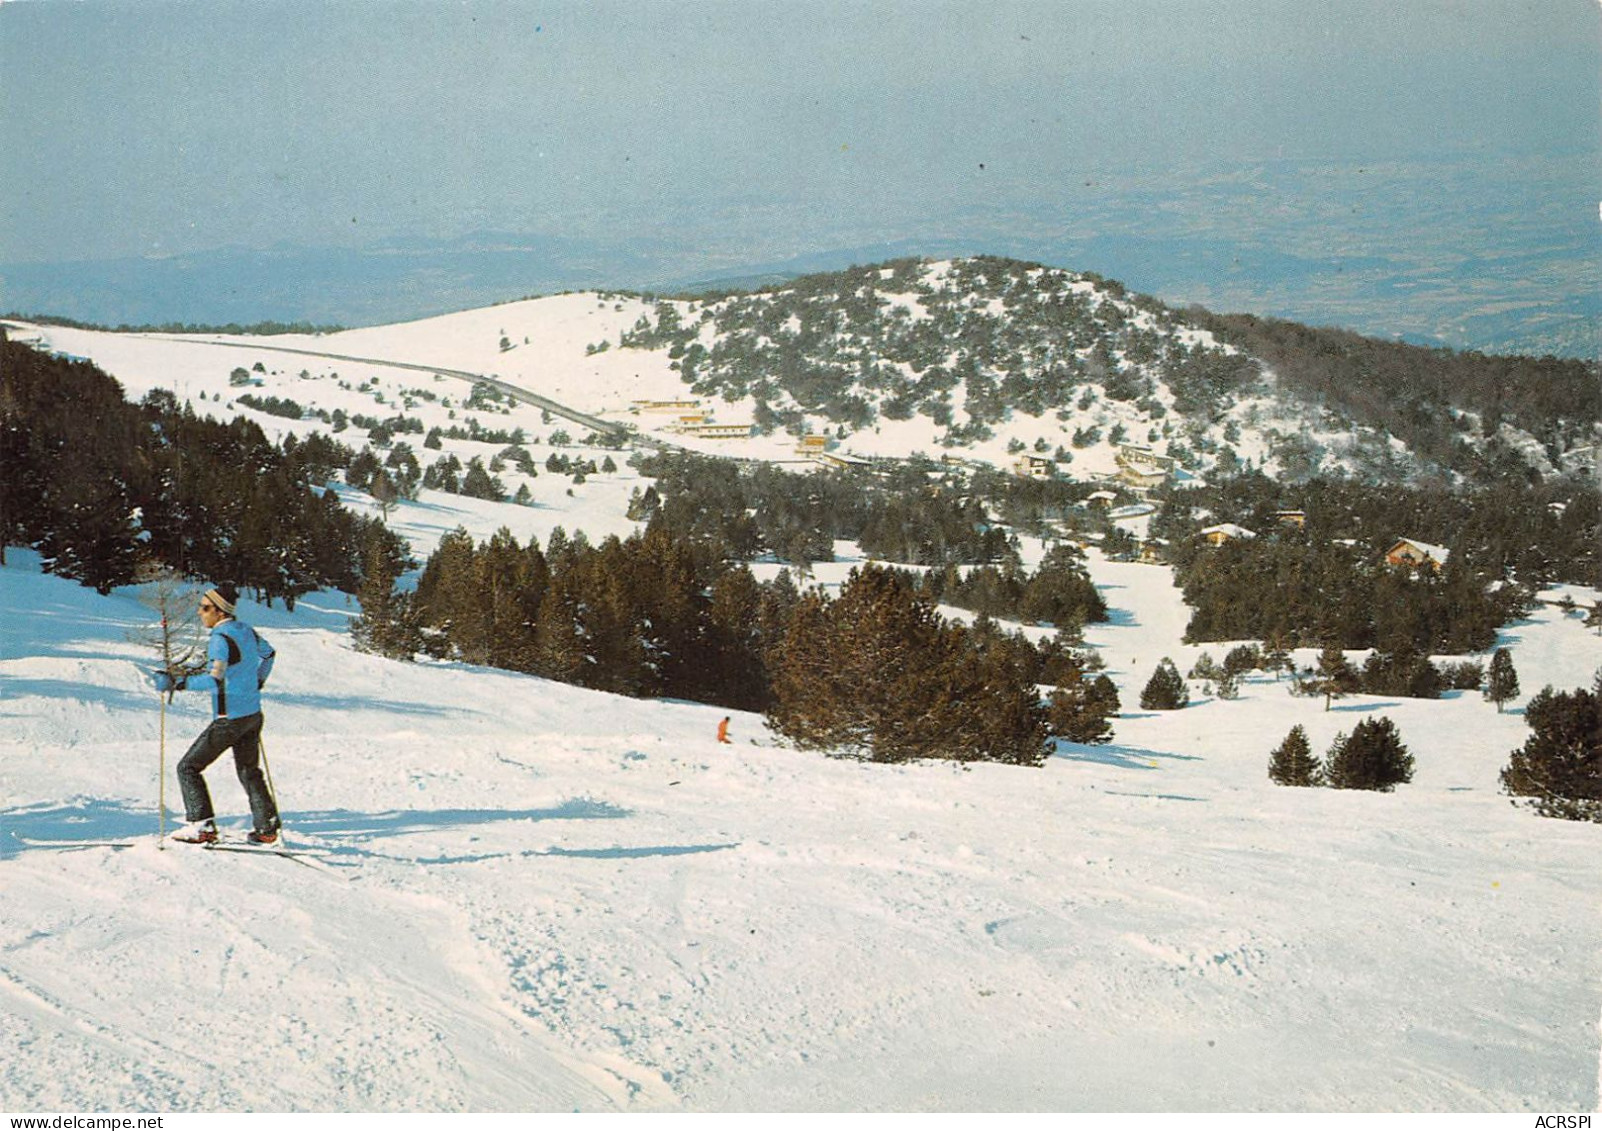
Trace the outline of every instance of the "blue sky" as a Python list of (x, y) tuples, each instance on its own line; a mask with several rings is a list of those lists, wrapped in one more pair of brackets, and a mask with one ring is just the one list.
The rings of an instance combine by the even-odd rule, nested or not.
[[(594, 242), (603, 258), (650, 246), (657, 261), (683, 255), (687, 272), (783, 261), (843, 248), (925, 239), (1015, 254), (1066, 248), (1140, 221), (1117, 208), (1197, 207), (1196, 186), (1276, 163), (1370, 170), (1375, 191), (1419, 197), (1430, 161), (1462, 170), (1533, 161), (1558, 201), (1571, 196), (1594, 226), (1602, 160), (1602, 8), (1593, 0), (1329, 0), (1057, 0), (1053, 2), (606, 0), (599, 2), (301, 2), (193, 3), (20, 0), (0, 5), (0, 263), (23, 264), (283, 246), (351, 248), (496, 231)], [(1363, 235), (1331, 217), (1332, 240)], [(1580, 227), (1538, 238), (1573, 245)], [(1407, 168), (1394, 186), (1380, 170)]]

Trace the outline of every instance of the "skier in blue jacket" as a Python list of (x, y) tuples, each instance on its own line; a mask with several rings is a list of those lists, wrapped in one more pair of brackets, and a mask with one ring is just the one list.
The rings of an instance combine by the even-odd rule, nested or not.
[(259, 692), (272, 670), (276, 652), (264, 637), (235, 615), (238, 596), (237, 587), (222, 583), (206, 592), (199, 602), (200, 619), (210, 633), (207, 650), (208, 668), (193, 674), (154, 671), (151, 678), (158, 691), (205, 690), (212, 692), (214, 717), (180, 761), (176, 770), (190, 827), (174, 836), (176, 840), (194, 843), (212, 843), (218, 839), (212, 801), (202, 773), (226, 750), (232, 747), (236, 769), (251, 806), (254, 827), (246, 839), (268, 845), (278, 840), (279, 814), (261, 767), (261, 734), (263, 722)]

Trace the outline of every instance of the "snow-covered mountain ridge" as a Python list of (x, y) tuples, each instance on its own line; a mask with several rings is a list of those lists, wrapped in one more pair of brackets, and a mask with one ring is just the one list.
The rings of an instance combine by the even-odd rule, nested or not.
[[(791, 459), (797, 436), (812, 433), (845, 457), (954, 456), (1006, 468), (1023, 453), (1055, 463), (1059, 475), (1087, 479), (1115, 473), (1123, 446), (1148, 449), (1197, 475), (1253, 467), (1283, 479), (1339, 470), (1377, 483), (1425, 474), (1457, 478), (1527, 466), (1544, 475), (1585, 470), (1595, 463), (1602, 416), (1590, 397), (1563, 392), (1587, 387), (1581, 363), (1455, 356), (1277, 323), (1261, 340), (1287, 346), (1279, 368), (1219, 335), (1248, 339), (1256, 322), (1177, 310), (1098, 276), (983, 256), (958, 260), (908, 260), (809, 277), (757, 291), (691, 299), (588, 292), (531, 299), (409, 323), (316, 335), (187, 338), (258, 346), (257, 360), (284, 349), (399, 361), (491, 375), (578, 409), (687, 446), (745, 458)], [(85, 344), (95, 333), (44, 326), (44, 336), (64, 351), (102, 358)], [(302, 368), (280, 357), (282, 373)], [(1553, 388), (1546, 401), (1529, 389)]]
[[(1594, 453), (1602, 416), (1584, 366), (1546, 361), (1550, 374), (1521, 374), (1516, 359), (1489, 376), (1471, 359), (1456, 367), (1451, 354), (1367, 341), (1355, 335), (1178, 310), (1099, 276), (983, 256), (951, 261), (905, 260), (798, 280), (756, 292), (665, 304), (622, 339), (624, 345), (670, 347), (675, 366), (698, 394), (750, 406), (759, 427), (835, 433), (849, 448), (900, 455), (908, 439), (937, 425), (936, 450), (981, 453), (1000, 466), (1001, 452), (1024, 449), (1097, 470), (1120, 442), (1148, 446), (1198, 471), (1255, 467), (1282, 478), (1338, 468), (1377, 481), (1424, 472), (1469, 471), (1492, 452), (1506, 448), (1546, 475)], [(1582, 394), (1558, 405), (1514, 404), (1516, 390), (1548, 378)], [(1437, 413), (1456, 434), (1433, 434), (1384, 401)], [(1274, 346), (1278, 367), (1242, 348), (1236, 341)], [(1411, 450), (1399, 428), (1430, 450)]]

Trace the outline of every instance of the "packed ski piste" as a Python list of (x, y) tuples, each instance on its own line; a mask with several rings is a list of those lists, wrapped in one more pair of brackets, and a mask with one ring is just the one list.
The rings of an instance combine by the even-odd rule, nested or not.
[[(1126, 710), (1111, 746), (1063, 746), (1044, 768), (867, 765), (774, 745), (759, 716), (737, 715), (720, 744), (718, 707), (638, 701), (461, 664), (392, 662), (351, 650), (343, 595), (314, 595), (291, 613), (241, 600), (240, 612), (277, 648), (262, 730), (292, 860), (242, 843), (252, 825), (245, 794), (220, 761), (211, 776), (225, 852), (158, 838), (161, 699), (148, 682), (149, 653), (127, 635), (151, 616), (134, 587), (105, 596), (41, 572), (36, 554), (11, 548), (0, 582), (4, 708), (0, 947), (0, 1108), (19, 1110), (492, 1110), (973, 1109), (1578, 1110), (1598, 1102), (1597, 826), (1536, 818), (1498, 793), (1497, 775), (1524, 724), (1474, 697), (1384, 704), (1417, 753), (1416, 780), (1391, 794), (1277, 788), (1263, 772), (1271, 745), (1295, 720), (1334, 733), (1379, 706), (1361, 696), (1313, 714), (1270, 678), (1248, 681), (1240, 699), (1165, 715)], [(1177, 643), (1185, 612), (1163, 569), (1091, 560), (1117, 616), (1090, 632), (1122, 687)], [(1527, 688), (1574, 680), (1596, 656), (1596, 637), (1549, 605), (1507, 631)], [(179, 693), (167, 709), (167, 766), (212, 719), (210, 696)]]

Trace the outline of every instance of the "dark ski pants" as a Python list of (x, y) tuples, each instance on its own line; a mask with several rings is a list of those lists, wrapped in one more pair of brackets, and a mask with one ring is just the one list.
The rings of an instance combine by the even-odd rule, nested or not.
[(279, 816), (261, 768), (261, 736), (264, 716), (259, 712), (240, 719), (216, 718), (196, 739), (177, 766), (177, 775), (184, 801), (187, 821), (196, 822), (214, 818), (211, 796), (202, 775), (228, 748), (232, 747), (237, 774), (249, 800), (255, 831), (265, 832), (279, 828)]

